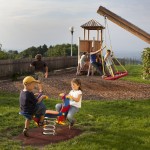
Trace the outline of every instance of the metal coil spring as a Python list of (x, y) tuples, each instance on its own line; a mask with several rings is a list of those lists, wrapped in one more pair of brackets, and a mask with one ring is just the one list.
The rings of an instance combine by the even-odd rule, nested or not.
[(55, 132), (56, 126), (56, 118), (51, 118), (45, 117), (44, 120), (45, 126), (44, 124), (43, 130), (43, 134), (46, 135), (54, 135), (57, 133)]

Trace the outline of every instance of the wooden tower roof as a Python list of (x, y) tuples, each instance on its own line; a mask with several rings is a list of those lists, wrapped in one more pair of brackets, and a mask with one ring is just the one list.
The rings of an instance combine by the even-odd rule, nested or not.
[(106, 28), (104, 27), (100, 24), (100, 23), (95, 20), (91, 19), (93, 20), (91, 20), (86, 23), (80, 26), (83, 28), (89, 30), (101, 30)]

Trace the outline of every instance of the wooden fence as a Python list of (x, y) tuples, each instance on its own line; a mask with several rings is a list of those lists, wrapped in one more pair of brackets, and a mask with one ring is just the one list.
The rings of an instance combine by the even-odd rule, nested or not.
[[(16, 74), (33, 73), (34, 69), (30, 67), (30, 63), (36, 59), (27, 58), (23, 58), (25, 59), (11, 60), (0, 60), (0, 77), (10, 77)], [(48, 57), (41, 59), (47, 63), (49, 70), (50, 71), (61, 69), (72, 67), (78, 66), (77, 65), (77, 60), (78, 60), (77, 56), (68, 56), (64, 57)]]

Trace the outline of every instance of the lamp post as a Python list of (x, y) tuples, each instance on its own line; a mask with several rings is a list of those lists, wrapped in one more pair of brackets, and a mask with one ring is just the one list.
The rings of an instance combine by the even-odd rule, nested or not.
[(73, 26), (69, 28), (70, 31), (72, 36), (71, 39), (71, 57), (72, 55), (72, 49), (73, 41), (73, 37), (74, 27)]

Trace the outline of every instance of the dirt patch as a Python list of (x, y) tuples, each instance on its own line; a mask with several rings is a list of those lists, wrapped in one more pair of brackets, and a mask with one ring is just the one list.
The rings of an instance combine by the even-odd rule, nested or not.
[[(101, 77), (97, 76), (88, 76), (90, 77), (84, 76), (76, 76), (75, 73), (68, 73), (66, 74), (50, 75), (49, 78), (44, 81), (44, 93), (45, 93), (51, 98), (58, 98), (59, 93), (63, 92), (68, 93), (71, 89), (70, 82), (72, 78), (76, 77), (80, 78), (82, 82), (83, 96), (83, 100), (118, 100), (123, 99), (125, 100), (130, 99), (134, 99), (138, 100), (143, 99), (149, 99), (150, 97), (150, 84), (146, 84), (136, 83), (125, 81), (119, 79), (114, 81), (110, 81), (101, 79)], [(0, 85), (0, 89), (1, 91), (18, 92), (18, 94), (23, 87), (22, 84), (22, 81), (17, 81), (13, 82), (9, 82), (1, 83)]]
[(22, 133), (16, 137), (15, 136), (14, 140), (18, 140), (21, 141), (23, 146), (25, 146), (29, 145), (38, 147), (40, 146), (44, 146), (48, 144), (57, 143), (63, 141), (65, 141), (81, 134), (82, 132), (82, 131), (73, 127), (74, 128), (69, 129), (68, 126), (60, 126), (56, 127), (56, 135), (44, 135), (42, 134), (43, 130), (42, 128), (37, 128), (29, 129), (29, 137), (24, 137)]

